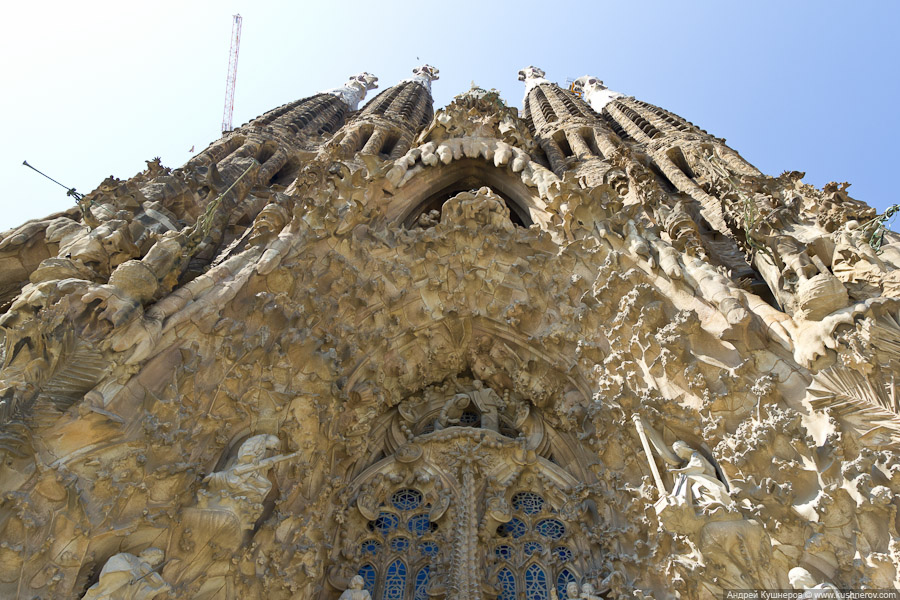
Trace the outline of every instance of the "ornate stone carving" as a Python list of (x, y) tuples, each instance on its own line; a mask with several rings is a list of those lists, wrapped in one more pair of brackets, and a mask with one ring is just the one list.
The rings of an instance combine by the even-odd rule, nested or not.
[[(428, 87), (438, 71), (422, 66), (414, 81), (399, 82), (351, 115), (351, 104), (375, 83), (365, 73), (343, 88), (280, 106), (215, 142), (178, 170), (152, 162), (130, 180), (107, 179), (87, 197), (91, 214), (70, 211), (11, 231), (0, 242), (0, 598), (360, 599), (614, 598), (720, 598), (726, 589), (834, 586), (891, 588), (900, 585), (898, 373), (900, 369), (900, 237), (880, 230), (874, 213), (836, 184), (817, 191), (796, 173), (765, 177), (721, 141), (674, 114), (633, 98), (615, 97), (598, 112), (584, 102), (609, 91), (590, 78), (580, 80), (584, 99), (550, 82), (538, 68), (523, 69), (529, 103), (521, 115), (492, 91), (474, 87), (434, 114)], [(166, 560), (124, 552), (164, 547)], [(800, 564), (816, 581), (790, 574)]]

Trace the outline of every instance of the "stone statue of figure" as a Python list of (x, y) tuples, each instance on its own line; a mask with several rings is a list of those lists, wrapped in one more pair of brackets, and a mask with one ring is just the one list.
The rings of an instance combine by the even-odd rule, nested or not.
[(594, 586), (589, 582), (582, 583), (580, 593), (578, 584), (575, 582), (569, 582), (566, 586), (566, 594), (569, 600), (574, 600), (578, 599), (583, 600), (602, 600), (601, 596), (597, 595), (595, 592)]
[(101, 570), (98, 582), (89, 588), (83, 596), (83, 600), (151, 600), (171, 588), (155, 570), (163, 563), (164, 553), (160, 548), (148, 548), (137, 556), (126, 552), (117, 554), (109, 558)]
[(499, 433), (499, 411), (505, 409), (505, 404), (502, 398), (490, 387), (485, 387), (482, 381), (477, 379), (472, 382), (476, 390), (470, 392), (470, 396), (473, 402), (481, 413), (481, 424), (482, 428), (494, 431)]
[(348, 588), (343, 592), (339, 598), (339, 600), (371, 600), (371, 596), (368, 590), (363, 589), (364, 587), (364, 579), (359, 575), (355, 575), (351, 580)]
[(354, 111), (358, 109), (359, 102), (364, 99), (368, 90), (377, 89), (377, 85), (378, 77), (366, 72), (362, 72), (349, 78), (349, 79), (343, 86), (329, 90), (323, 93), (331, 94), (339, 97), (350, 109)]
[(235, 513), (240, 520), (242, 529), (251, 529), (262, 512), (262, 501), (271, 489), (272, 484), (267, 475), (268, 468), (275, 463), (290, 458), (293, 454), (265, 459), (266, 452), (279, 446), (279, 439), (273, 435), (261, 434), (249, 438), (241, 444), (234, 464), (226, 469), (209, 474), (204, 480), (208, 485), (208, 490), (204, 496), (207, 500), (202, 508), (226, 509)]
[(435, 430), (443, 429), (450, 426), (459, 424), (461, 417), (470, 402), (468, 394), (460, 393), (447, 400), (442, 408), (438, 418), (435, 423)]
[(793, 589), (798, 590), (804, 590), (804, 592), (800, 597), (801, 600), (823, 599), (838, 600), (843, 598), (839, 591), (833, 584), (826, 582), (818, 584), (809, 572), (809, 571), (801, 567), (795, 567), (790, 570), (788, 574), (789, 581)]
[(686, 462), (681, 468), (671, 468), (670, 472), (678, 475), (675, 486), (670, 496), (680, 503), (712, 511), (718, 508), (731, 506), (732, 502), (724, 483), (718, 479), (715, 468), (701, 453), (695, 450), (685, 442), (679, 440), (673, 444), (672, 449), (677, 456)]
[(616, 98), (623, 97), (623, 94), (611, 90), (604, 85), (603, 81), (596, 77), (586, 75), (578, 78), (573, 82), (573, 86), (576, 91), (580, 91), (584, 100), (591, 106), (591, 108), (599, 113), (610, 102)]

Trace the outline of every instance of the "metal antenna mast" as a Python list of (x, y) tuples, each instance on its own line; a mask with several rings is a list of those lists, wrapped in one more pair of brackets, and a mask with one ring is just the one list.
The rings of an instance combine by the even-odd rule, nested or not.
[(233, 129), (232, 117), (233, 117), (234, 98), (240, 41), (240, 37), (242, 24), (242, 18), (239, 13), (233, 16), (233, 22), (231, 46), (229, 53), (229, 62), (226, 87), (226, 95), (222, 126), (222, 132), (225, 133)]

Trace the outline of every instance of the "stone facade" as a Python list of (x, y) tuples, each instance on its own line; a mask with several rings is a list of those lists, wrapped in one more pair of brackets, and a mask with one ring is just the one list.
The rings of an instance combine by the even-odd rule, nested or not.
[(666, 110), (607, 89), (597, 77), (580, 77), (573, 91), (552, 84), (537, 67), (522, 69), (527, 94), (521, 115), (492, 92), (475, 87), (435, 113), (429, 88), (439, 71), (426, 65), (356, 109), (378, 80), (365, 72), (339, 87), (274, 109), (218, 140), (178, 170), (149, 161), (147, 170), (126, 181), (108, 178), (74, 209), (5, 233), (0, 244), (3, 352), (0, 391), (0, 598), (383, 599), (717, 598), (731, 588), (889, 588), (900, 584), (897, 494), (900, 488), (900, 239), (838, 183), (815, 189), (794, 172), (767, 177), (714, 136)]

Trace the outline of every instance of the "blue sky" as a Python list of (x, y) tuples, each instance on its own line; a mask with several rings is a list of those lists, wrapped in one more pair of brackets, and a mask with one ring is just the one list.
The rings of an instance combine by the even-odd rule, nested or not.
[(508, 103), (520, 107), (523, 89), (515, 74), (530, 63), (546, 70), (549, 80), (561, 82), (585, 74), (598, 75), (612, 89), (667, 108), (720, 137), (763, 171), (774, 176), (785, 170), (806, 171), (806, 182), (851, 181), (850, 194), (882, 210), (899, 200), (895, 191), (895, 145), (900, 133), (898, 75), (900, 3), (896, 2), (630, 2), (326, 2), (157, 1), (152, 3), (86, 2), (17, 3), (6, 8), (0, 72), (6, 93), (0, 95), (0, 109), (5, 117), (5, 139), (0, 148), (0, 177), (4, 191), (0, 230), (71, 206), (64, 191), (22, 166), (23, 159), (83, 193), (92, 190), (110, 173), (124, 180), (144, 168), (144, 160), (160, 155), (167, 166), (177, 167), (220, 135), (232, 15), (240, 11), (244, 20), (233, 121), (240, 124), (282, 103), (339, 85), (350, 75), (365, 69), (379, 76), (382, 88), (408, 76), (413, 66), (424, 61), (439, 67), (441, 78), (432, 85), (437, 108), (475, 84), (499, 89)]

